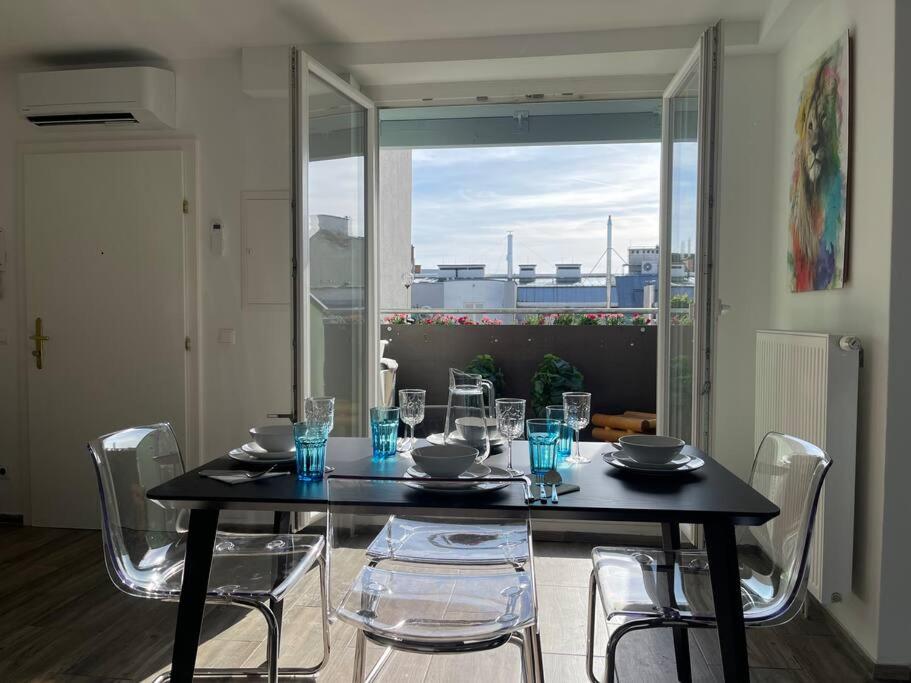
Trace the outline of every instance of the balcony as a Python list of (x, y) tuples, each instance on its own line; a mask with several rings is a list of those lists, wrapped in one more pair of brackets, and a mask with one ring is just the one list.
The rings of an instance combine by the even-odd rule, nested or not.
[[(424, 430), (441, 431), (448, 390), (448, 371), (449, 367), (464, 368), (479, 355), (490, 355), (501, 377), (498, 395), (527, 399), (529, 415), (536, 413), (541, 402), (539, 387), (537, 401), (533, 378), (545, 355), (551, 354), (566, 361), (581, 372), (583, 389), (592, 392), (592, 413), (618, 414), (628, 410), (656, 412), (656, 393), (658, 332), (653, 308), (622, 309), (558, 310), (543, 308), (503, 308), (480, 311), (468, 309), (405, 310), (384, 310), (379, 338), (388, 341), (384, 354), (398, 363), (396, 387), (426, 388), (428, 409)], [(691, 326), (674, 325), (674, 334), (691, 337)], [(675, 311), (679, 323), (686, 310)], [(548, 402), (560, 402), (558, 393)]]

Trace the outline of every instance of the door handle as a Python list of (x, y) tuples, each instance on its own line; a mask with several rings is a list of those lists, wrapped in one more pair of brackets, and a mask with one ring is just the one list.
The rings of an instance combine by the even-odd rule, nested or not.
[(41, 317), (36, 317), (35, 322), (35, 331), (33, 335), (28, 338), (34, 342), (35, 346), (31, 353), (36, 361), (36, 368), (40, 370), (43, 368), (43, 343), (49, 339), (49, 337), (44, 335), (42, 330), (43, 326)]

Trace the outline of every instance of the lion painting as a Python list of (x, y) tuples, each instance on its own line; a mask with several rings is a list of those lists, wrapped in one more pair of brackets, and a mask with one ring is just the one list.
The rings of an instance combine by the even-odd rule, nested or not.
[(845, 279), (845, 248), (848, 156), (848, 39), (846, 35), (814, 63), (808, 74), (801, 92), (795, 125), (797, 140), (794, 150), (790, 198), (790, 244), (788, 257), (792, 291), (806, 291), (843, 287)]

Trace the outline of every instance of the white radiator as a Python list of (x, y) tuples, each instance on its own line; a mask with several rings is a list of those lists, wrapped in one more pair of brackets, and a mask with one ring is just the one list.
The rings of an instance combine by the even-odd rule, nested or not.
[(823, 448), (834, 461), (825, 483), (817, 514), (810, 553), (809, 591), (823, 604), (837, 601), (851, 589), (853, 550), (854, 504), (859, 369), (861, 360), (860, 344), (856, 338), (838, 335), (777, 331), (758, 331), (756, 348), (755, 447), (767, 432), (776, 431), (796, 436)]

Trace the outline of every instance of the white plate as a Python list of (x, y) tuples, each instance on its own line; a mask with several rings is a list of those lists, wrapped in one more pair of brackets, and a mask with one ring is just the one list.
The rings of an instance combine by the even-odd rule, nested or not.
[[(458, 492), (471, 493), (483, 492), (501, 489), (508, 485), (508, 482), (485, 482), (483, 475), (464, 482), (436, 482), (429, 478), (417, 479), (409, 472), (414, 468), (409, 468), (406, 477), (415, 479), (404, 483), (409, 487), (428, 491), (454, 493)], [(498, 467), (490, 467), (490, 472), (484, 476), (502, 478), (510, 476), (506, 470)], [(480, 465), (474, 464), (472, 470)]]
[(240, 449), (247, 454), (262, 460), (281, 460), (295, 456), (295, 449), (290, 449), (286, 451), (266, 451), (257, 444), (251, 441), (241, 446)]
[(646, 465), (636, 462), (618, 452), (603, 453), (603, 460), (608, 464), (620, 470), (655, 476), (672, 476), (692, 472), (704, 466), (704, 462), (700, 457), (684, 455), (679, 456), (672, 463), (684, 459), (683, 464), (671, 468), (662, 466)]
[(241, 448), (237, 448), (232, 450), (228, 453), (228, 457), (242, 462), (262, 465), (289, 462), (293, 462), (297, 455), (293, 452), (277, 454), (269, 454), (267, 458), (262, 454), (256, 454), (247, 452)]
[[(425, 439), (433, 445), (446, 445), (444, 437), (442, 433), (432, 433)], [(490, 439), (490, 444), (493, 449), (494, 448), (502, 446), (505, 442), (501, 436), (498, 436)], [(455, 439), (456, 442), (461, 443), (468, 443), (461, 439)]]
[(610, 454), (615, 458), (620, 460), (634, 469), (665, 470), (675, 470), (680, 469), (686, 465), (692, 458), (692, 457), (684, 453), (679, 454), (674, 458), (666, 463), (648, 463), (639, 461), (627, 453), (623, 450)]
[[(466, 472), (459, 475), (460, 479), (470, 480), (488, 476), (491, 472), (491, 468), (481, 463), (473, 463)], [(432, 479), (420, 466), (416, 464), (408, 468), (406, 474), (410, 477), (418, 479)], [(451, 482), (458, 486), (462, 485), (456, 482)]]

